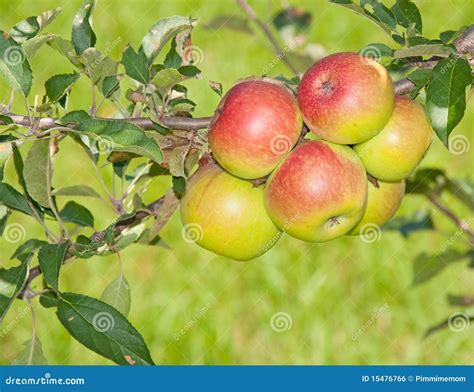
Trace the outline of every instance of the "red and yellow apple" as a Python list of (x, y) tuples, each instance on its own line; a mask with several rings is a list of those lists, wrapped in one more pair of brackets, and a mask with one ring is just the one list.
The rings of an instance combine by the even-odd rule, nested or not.
[(426, 153), (432, 141), (433, 132), (423, 107), (415, 101), (407, 97), (397, 95), (392, 116), (387, 124), (381, 132), (371, 139), (363, 143), (357, 144), (354, 148), (366, 168), (367, 172), (379, 180), (393, 182), (398, 181), (409, 176), (418, 165)]
[(270, 219), (265, 210), (263, 199), (264, 186), (254, 187), (252, 183), (236, 177), (226, 172), (216, 164), (210, 163), (197, 170), (190, 179), (184, 196), (181, 201), (181, 216), (184, 227), (183, 232), (184, 238), (198, 244), (204, 248), (218, 254), (237, 260), (249, 260), (259, 256), (271, 248), (281, 236), (281, 232)]
[(313, 242), (323, 242), (344, 235), (356, 225), (363, 215), (367, 199), (367, 178), (365, 170), (360, 160), (350, 147), (330, 143), (322, 141), (309, 141), (296, 147), (271, 175), (267, 183), (265, 191), (265, 204), (268, 214), (279, 228), (296, 238)]
[(394, 102), (394, 89), (392, 81), (386, 69), (376, 61), (355, 53), (344, 52), (334, 54), (326, 57), (314, 64), (303, 76), (298, 93), (298, 103), (306, 124), (313, 132), (324, 140), (340, 144), (354, 144), (363, 142), (377, 135), (387, 123), (392, 113)]
[(279, 83), (257, 79), (244, 81), (231, 88), (221, 102), (215, 114), (209, 133), (209, 141), (212, 153), (221, 166), (234, 175), (246, 179), (255, 179), (268, 175), (294, 146), (300, 136), (302, 128), (302, 118), (294, 96), (288, 89)]
[(363, 217), (355, 227), (348, 233), (352, 235), (364, 234), (364, 227), (371, 227), (375, 226), (380, 228), (391, 219), (398, 209), (402, 201), (405, 190), (405, 180), (401, 180), (401, 181), (390, 183), (389, 182), (377, 181), (378, 187), (369, 181), (368, 190), (367, 205)]

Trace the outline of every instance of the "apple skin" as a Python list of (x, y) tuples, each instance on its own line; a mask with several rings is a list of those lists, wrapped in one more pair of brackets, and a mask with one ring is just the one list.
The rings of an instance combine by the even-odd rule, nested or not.
[(309, 141), (296, 147), (271, 175), (267, 183), (265, 191), (265, 204), (268, 214), (279, 228), (293, 237), (312, 242), (324, 242), (346, 234), (354, 227), (361, 218), (365, 209), (367, 197), (367, 178), (365, 170), (360, 160), (350, 147), (330, 143), (322, 141)]
[(369, 225), (374, 225), (380, 228), (391, 219), (398, 209), (404, 196), (405, 190), (405, 180), (391, 183), (388, 182), (378, 181), (378, 188), (369, 181), (368, 186), (368, 193), (366, 209), (362, 218), (359, 222), (348, 234), (355, 235), (364, 234), (364, 226)]
[(267, 215), (263, 201), (264, 186), (254, 187), (252, 183), (231, 175), (214, 163), (209, 163), (196, 171), (190, 179), (184, 196), (181, 200), (181, 205), (180, 209), (182, 222), (185, 227), (194, 227), (196, 243), (202, 247), (215, 253), (240, 261), (249, 260), (257, 257), (269, 250), (280, 238), (281, 232)]
[(220, 103), (213, 120), (209, 134), (209, 141), (211, 150), (215, 158), (221, 166), (234, 175), (246, 179), (254, 179), (266, 176), (272, 171), (297, 142), (302, 130), (302, 117), (293, 94), (286, 88), (279, 84), (257, 79), (244, 81), (231, 88)]
[(382, 131), (373, 138), (363, 143), (356, 145), (354, 149), (361, 159), (369, 174), (382, 181), (395, 182), (407, 177), (414, 171), (428, 150), (433, 138), (433, 132), (423, 107), (415, 101), (407, 97), (397, 96), (393, 113), (389, 121)]
[(324, 140), (340, 144), (354, 144), (363, 142), (375, 136), (387, 123), (393, 110), (394, 100), (394, 89), (392, 81), (386, 69), (375, 61), (356, 53), (344, 52), (327, 56), (314, 64), (303, 76), (299, 89), (297, 99), (306, 124), (314, 133)]

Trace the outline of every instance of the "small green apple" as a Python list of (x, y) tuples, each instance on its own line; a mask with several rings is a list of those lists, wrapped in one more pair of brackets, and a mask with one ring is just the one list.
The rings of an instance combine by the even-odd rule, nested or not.
[(432, 142), (433, 132), (423, 107), (412, 99), (402, 96), (397, 96), (392, 116), (387, 124), (381, 132), (371, 139), (353, 147), (361, 159), (368, 173), (380, 180), (392, 182), (398, 181), (409, 176), (422, 160)]
[(366, 209), (362, 218), (359, 223), (348, 233), (352, 235), (364, 234), (364, 229), (367, 225), (381, 227), (392, 218), (398, 209), (402, 201), (405, 190), (405, 180), (392, 183), (377, 180), (378, 188), (369, 180), (368, 189), (368, 196)]
[(263, 186), (254, 187), (252, 183), (236, 177), (226, 172), (216, 164), (210, 163), (199, 168), (190, 179), (184, 196), (181, 201), (181, 216), (184, 227), (183, 234), (185, 240), (195, 242), (204, 248), (218, 254), (237, 260), (249, 260), (257, 257), (269, 250), (280, 238), (281, 232), (270, 219), (266, 212), (263, 201)]

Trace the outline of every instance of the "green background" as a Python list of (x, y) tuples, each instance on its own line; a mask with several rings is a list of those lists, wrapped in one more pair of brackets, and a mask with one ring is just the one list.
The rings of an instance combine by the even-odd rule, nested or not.
[[(144, 335), (156, 364), (473, 364), (472, 327), (459, 332), (446, 329), (426, 339), (422, 339), (425, 329), (460, 310), (447, 304), (446, 294), (473, 293), (474, 269), (467, 270), (464, 262), (451, 265), (428, 283), (413, 288), (413, 261), (420, 252), (438, 253), (457, 229), (438, 212), (433, 210), (433, 219), (440, 230), (419, 232), (405, 239), (398, 232), (385, 232), (377, 243), (365, 243), (356, 237), (344, 237), (325, 244), (312, 244), (285, 237), (268, 253), (253, 262), (241, 263), (219, 257), (182, 240), (179, 213), (175, 214), (161, 234), (171, 249), (133, 245), (120, 254), (133, 297), (129, 321)], [(93, 26), (98, 38), (96, 47), (103, 51), (112, 46), (111, 57), (120, 61), (122, 48), (129, 42), (136, 48), (149, 27), (160, 18), (173, 15), (190, 15), (201, 20), (193, 34), (193, 44), (202, 51), (202, 80), (189, 80), (190, 97), (197, 102), (196, 116), (212, 114), (220, 98), (207, 86), (209, 80), (222, 82), (225, 90), (242, 77), (259, 74), (276, 57), (259, 30), (252, 35), (223, 27), (217, 30), (205, 29), (204, 25), (218, 15), (243, 15), (232, 1), (124, 1), (98, 0)], [(307, 41), (321, 45), (326, 52), (355, 51), (373, 42), (389, 42), (382, 31), (368, 20), (327, 1), (292, 1), (291, 5), (300, 5), (314, 15)], [(59, 323), (52, 309), (44, 309), (35, 301), (37, 333), (50, 364), (111, 364), (107, 360), (86, 349), (73, 339)], [(61, 277), (61, 289), (99, 297), (105, 287), (120, 272), (116, 257), (79, 260), (66, 266)], [(5, 1), (0, 4), (0, 27), (7, 31), (17, 21), (57, 6), (63, 7), (63, 12), (46, 30), (69, 38), (72, 20), (81, 1), (40, 1)], [(425, 36), (435, 38), (442, 31), (472, 23), (473, 9), (470, 0), (416, 1), (423, 15)], [(56, 160), (54, 187), (87, 184), (103, 191), (85, 154), (73, 142), (65, 141)], [(0, 337), (0, 364), (10, 364), (31, 334), (31, 318), (24, 302), (16, 301), (0, 329), (13, 328)], [(473, 177), (473, 150), (460, 155), (449, 153), (436, 138), (422, 167), (444, 167), (449, 174), (460, 178)], [(49, 47), (43, 47), (31, 62), (35, 78), (30, 101), (31, 105), (35, 94), (44, 95), (44, 83), (51, 75), (73, 71), (72, 66)], [(106, 227), (115, 217), (110, 207), (93, 199), (80, 199), (95, 214), (97, 230)], [(68, 109), (89, 109), (91, 88), (83, 77), (72, 92)], [(286, 1), (250, 1), (262, 19), (268, 22)], [(420, 196), (408, 196), (398, 214), (404, 216), (430, 207)], [(452, 134), (465, 135), (472, 143), (474, 112), (471, 99), (465, 118)], [(151, 182), (144, 197), (149, 202), (162, 194), (170, 184), (168, 177)], [(27, 238), (42, 236), (40, 228), (26, 217), (16, 215), (9, 221), (23, 224)], [(10, 266), (9, 257), (18, 245), (1, 238), (0, 243), (0, 264)], [(279, 332), (271, 324), (272, 316), (284, 311), (292, 327)], [(292, 76), (280, 60), (269, 74)], [(448, 204), (467, 219), (469, 215), (456, 201), (446, 198)], [(0, 81), (0, 100), (7, 103), (11, 91)], [(13, 110), (24, 113), (24, 104), (17, 98)], [(450, 246), (455, 249), (465, 241), (459, 234)], [(100, 114), (106, 116), (115, 114), (111, 107), (103, 106)], [(14, 178), (9, 167), (7, 178), (13, 184)], [(110, 168), (103, 173), (110, 182)]]

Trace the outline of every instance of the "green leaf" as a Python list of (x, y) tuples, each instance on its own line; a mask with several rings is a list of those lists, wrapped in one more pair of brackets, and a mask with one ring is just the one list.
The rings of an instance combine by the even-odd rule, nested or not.
[(428, 85), (426, 93), (426, 105), (431, 124), (436, 134), (443, 143), (448, 147), (448, 139), (451, 132), (461, 120), (464, 115), (466, 104), (466, 87), (472, 83), (471, 68), (469, 64), (463, 57), (452, 56), (451, 57), (440, 60), (433, 69), (432, 82)]
[(196, 105), (196, 103), (186, 98), (176, 98), (169, 101), (169, 110), (171, 113), (184, 112), (190, 113), (191, 112), (195, 109)]
[(96, 42), (96, 36), (92, 29), (90, 22), (90, 18), (92, 13), (95, 6), (95, 0), (84, 0), (82, 5), (78, 11), (75, 17), (73, 22), (72, 33), (72, 43), (74, 47), (77, 54), (80, 55), (87, 49), (94, 46)]
[(200, 71), (194, 66), (184, 66), (177, 69), (171, 68), (167, 68), (160, 71), (155, 75), (153, 79), (153, 83), (159, 93), (163, 96), (169, 92), (175, 85), (193, 77), (199, 74)]
[(437, 275), (447, 266), (450, 264), (462, 261), (467, 258), (472, 261), (474, 258), (474, 251), (460, 252), (451, 249), (443, 253), (431, 255), (424, 253), (420, 254), (415, 260), (413, 266), (413, 285), (417, 285), (425, 282)]
[(10, 36), (18, 43), (22, 43), (36, 36), (47, 25), (53, 21), (56, 17), (63, 10), (60, 8), (56, 8), (44, 12), (38, 16), (33, 16), (26, 19), (18, 23), (12, 28), (10, 32)]
[(362, 16), (366, 17), (378, 26), (383, 30), (390, 36), (392, 36), (392, 28), (388, 24), (383, 22), (365, 9), (359, 5), (353, 3), (349, 0), (330, 0), (330, 2), (343, 6)]
[(450, 47), (443, 44), (420, 44), (422, 45), (417, 45), (397, 50), (394, 53), (394, 58), (402, 58), (424, 56), (434, 56), (447, 57), (452, 54), (453, 54), (454, 50)]
[(43, 273), (44, 280), (52, 287), (57, 291), (58, 289), (59, 272), (66, 254), (68, 248), (69, 242), (64, 242), (60, 244), (46, 244), (40, 248), (38, 254), (38, 258), (39, 264)]
[(55, 35), (53, 34), (48, 33), (48, 34), (39, 35), (35, 37), (24, 42), (22, 45), (23, 50), (28, 59), (31, 60), (39, 49), (45, 44), (52, 41), (55, 37)]
[(140, 50), (145, 56), (149, 65), (151, 65), (161, 50), (168, 41), (179, 33), (196, 25), (197, 20), (181, 16), (174, 16), (161, 19), (151, 27), (147, 34), (144, 36)]
[(8, 184), (4, 183), (0, 183), (0, 203), (14, 210), (22, 212), (29, 215), (34, 216), (34, 214), (29, 205), (27, 201), (26, 197), (21, 194)]
[(5, 80), (13, 89), (21, 91), (25, 98), (29, 94), (33, 79), (31, 67), (21, 46), (5, 33), (0, 30), (0, 73)]
[(124, 50), (121, 63), (124, 65), (126, 74), (135, 80), (143, 84), (147, 84), (149, 76), (149, 71), (144, 54), (141, 52), (136, 53), (132, 47), (130, 45)]
[(150, 365), (154, 364), (144, 340), (140, 334), (128, 321), (124, 316), (111, 306), (99, 300), (78, 294), (70, 293), (64, 293), (59, 296), (57, 314), (60, 321), (73, 337), (85, 346), (120, 365)]
[(413, 23), (415, 24), (415, 28), (418, 33), (422, 34), (422, 20), (421, 15), (417, 7), (414, 3), (409, 0), (397, 0), (395, 5), (391, 9), (400, 25), (407, 28)]
[(11, 259), (17, 259), (23, 262), (27, 261), (27, 260), (33, 256), (36, 251), (37, 251), (43, 246), (47, 244), (47, 242), (41, 240), (35, 239), (29, 239), (24, 243), (17, 248), (14, 253), (11, 257)]
[(67, 74), (56, 75), (52, 77), (45, 82), (45, 86), (46, 94), (51, 102), (56, 102), (66, 94), (68, 93), (74, 83), (78, 80), (81, 75), (77, 73)]
[(136, 242), (139, 240), (145, 229), (145, 224), (141, 224), (124, 229), (117, 238), (113, 246), (114, 252), (119, 251)]
[(77, 130), (91, 137), (102, 139), (105, 143), (109, 143), (111, 151), (120, 151), (132, 153), (147, 157), (152, 160), (159, 163), (162, 161), (162, 152), (155, 140), (148, 137), (142, 129), (135, 125), (124, 121), (104, 120), (91, 119), (82, 122), (78, 125)]
[(101, 197), (94, 189), (86, 185), (75, 185), (77, 186), (72, 186), (60, 188), (54, 191), (53, 194), (56, 196), (79, 196), (99, 198), (100, 199)]
[(376, 0), (366, 0), (372, 6), (373, 12), (373, 16), (381, 22), (387, 25), (392, 29), (396, 29), (397, 22), (396, 18), (390, 9), (389, 9), (383, 4)]
[(450, 31), (445, 31), (439, 34), (440, 39), (443, 43), (447, 44), (452, 42), (460, 36), (467, 30), (468, 26), (464, 26), (459, 29), (460, 30), (455, 31), (449, 30)]
[(418, 69), (408, 75), (407, 78), (412, 81), (415, 85), (415, 88), (410, 94), (411, 97), (414, 98), (416, 97), (421, 89), (427, 85), (430, 80), (432, 74), (432, 70), (430, 69)]
[(165, 58), (164, 63), (163, 63), (165, 68), (179, 68), (182, 64), (182, 59), (178, 52), (177, 53), (176, 46), (177, 46), (176, 39), (172, 39), (170, 49)]
[(0, 204), (0, 237), (2, 236), (5, 230), (6, 226), (8, 222), (8, 219), (12, 212), (5, 206)]
[(76, 224), (80, 226), (93, 228), (94, 224), (94, 218), (91, 212), (85, 207), (73, 201), (69, 201), (59, 213), (60, 218), (65, 222), (68, 222)]
[(394, 218), (386, 224), (384, 225), (383, 230), (393, 230), (398, 231), (405, 237), (414, 232), (422, 230), (433, 230), (434, 228), (433, 222), (430, 214), (425, 211), (417, 211), (413, 217), (398, 217)]
[(174, 148), (171, 153), (168, 162), (169, 166), (169, 170), (172, 175), (178, 177), (185, 177), (184, 164), (187, 155), (189, 151), (189, 146), (179, 146)]
[[(13, 137), (9, 136), (9, 135), (5, 137), (5, 136), (0, 135), (0, 181), (3, 181), (4, 173), (4, 167), (6, 163), (12, 154), (12, 141), (17, 140)], [(8, 117), (6, 116), (2, 116), (5, 117), (5, 121), (12, 120)]]
[(48, 42), (48, 45), (61, 54), (67, 58), (70, 62), (72, 64), (82, 70), (84, 66), (80, 62), (72, 44), (71, 41), (64, 39), (59, 36), (54, 36), (52, 40)]
[(32, 199), (42, 206), (47, 207), (51, 207), (50, 202), (50, 193), (51, 173), (50, 150), (50, 140), (40, 140), (34, 142), (33, 145), (29, 151), (24, 164), (23, 173), (24, 179), (28, 193)]
[(102, 93), (105, 98), (108, 98), (112, 96), (115, 92), (119, 90), (120, 86), (120, 80), (118, 76), (119, 75), (110, 75), (105, 77), (103, 82), (102, 89)]
[(57, 306), (58, 299), (57, 294), (51, 291), (44, 292), (46, 293), (41, 294), (39, 301), (42, 306), (46, 308), (58, 307)]
[(105, 289), (101, 297), (101, 300), (116, 309), (125, 316), (127, 316), (130, 310), (131, 302), (130, 288), (125, 276), (121, 275), (111, 282)]
[(108, 56), (104, 56), (100, 51), (94, 48), (87, 48), (82, 54), (79, 59), (85, 67), (84, 71), (91, 80), (94, 85), (98, 85), (102, 91), (103, 80), (108, 76), (116, 75), (118, 66), (117, 62)]
[(176, 194), (180, 197), (185, 193), (186, 187), (186, 179), (183, 177), (179, 177), (173, 176), (172, 179), (173, 188)]
[(41, 344), (38, 338), (33, 339), (29, 340), (24, 343), (24, 348), (18, 355), (14, 360), (12, 364), (15, 365), (47, 365), (48, 363), (44, 355)]
[(76, 125), (83, 121), (84, 121), (91, 118), (91, 117), (86, 111), (82, 110), (76, 110), (70, 112), (65, 115), (59, 120), (56, 121), (56, 123), (64, 125)]
[(28, 262), (24, 262), (19, 266), (8, 269), (0, 268), (0, 323), (2, 322), (12, 303), (20, 292), (27, 278), (28, 272)]

